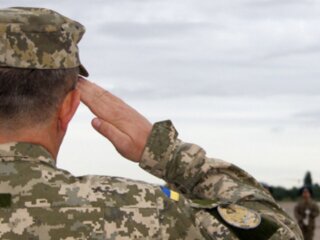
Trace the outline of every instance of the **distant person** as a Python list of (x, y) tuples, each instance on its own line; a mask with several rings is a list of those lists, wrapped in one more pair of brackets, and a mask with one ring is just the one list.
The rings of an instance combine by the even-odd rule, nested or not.
[[(207, 239), (222, 240), (302, 240), (302, 234), (297, 224), (277, 204), (267, 191), (249, 174), (232, 164), (218, 159), (206, 157), (206, 153), (200, 146), (181, 141), (171, 121), (162, 121), (152, 125), (147, 119), (121, 100), (104, 89), (80, 76), (89, 76), (79, 60), (78, 44), (84, 32), (82, 25), (51, 10), (34, 8), (12, 8), (0, 10), (0, 239), (23, 240), (71, 240), (99, 240), (110, 239), (129, 240), (133, 239), (148, 240), (197, 240)], [(92, 123), (94, 128), (107, 139), (111, 141), (120, 154), (146, 171), (166, 181), (167, 186), (160, 186), (124, 178), (92, 175), (77, 177), (68, 172), (57, 167), (57, 156), (69, 124), (81, 101), (97, 116)], [(97, 157), (93, 151), (90, 158), (76, 161), (89, 161), (94, 165)], [(104, 161), (109, 161), (111, 170), (114, 159), (106, 155)], [(82, 135), (83, 145), (89, 139)]]
[(311, 187), (304, 187), (300, 190), (300, 194), (301, 198), (298, 203), (295, 207), (294, 212), (295, 216), (302, 231), (305, 240), (312, 240), (314, 235), (315, 225), (315, 221), (319, 214), (319, 208), (317, 203), (312, 199), (313, 195), (313, 192)]

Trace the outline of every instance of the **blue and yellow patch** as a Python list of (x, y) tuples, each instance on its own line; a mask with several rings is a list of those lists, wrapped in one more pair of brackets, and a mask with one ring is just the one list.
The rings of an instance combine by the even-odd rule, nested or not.
[(180, 196), (179, 193), (176, 192), (169, 189), (169, 188), (162, 186), (161, 185), (161, 189), (164, 194), (169, 198), (175, 201), (179, 201)]

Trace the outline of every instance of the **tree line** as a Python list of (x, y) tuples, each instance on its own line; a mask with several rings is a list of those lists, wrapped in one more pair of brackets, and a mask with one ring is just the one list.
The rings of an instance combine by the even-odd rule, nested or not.
[(296, 201), (299, 197), (301, 188), (304, 186), (310, 187), (312, 189), (313, 193), (313, 198), (316, 200), (320, 201), (320, 186), (318, 183), (314, 184), (312, 180), (312, 177), (310, 171), (308, 171), (305, 176), (303, 180), (303, 186), (299, 187), (285, 188), (286, 187), (276, 186), (268, 186), (268, 188), (271, 193), (275, 199), (275, 200), (280, 201)]

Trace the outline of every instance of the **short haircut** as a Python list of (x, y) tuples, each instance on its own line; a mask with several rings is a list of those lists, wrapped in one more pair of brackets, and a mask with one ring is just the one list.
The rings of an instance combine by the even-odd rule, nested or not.
[(14, 68), (0, 67), (0, 127), (4, 127), (12, 129), (18, 129), (29, 126), (43, 123), (54, 115), (59, 105), (68, 92), (75, 88), (78, 77), (78, 68), (64, 69), (53, 69), (47, 70)]
[(299, 196), (302, 196), (303, 192), (305, 191), (303, 190), (308, 190), (308, 192), (309, 192), (311, 197), (313, 197), (314, 193), (312, 187), (313, 186), (306, 185), (304, 186), (299, 189)]

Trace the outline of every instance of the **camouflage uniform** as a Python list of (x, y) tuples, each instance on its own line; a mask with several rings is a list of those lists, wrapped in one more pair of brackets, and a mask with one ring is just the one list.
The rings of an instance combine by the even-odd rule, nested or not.
[[(173, 199), (166, 193), (165, 188), (145, 183), (116, 177), (98, 176), (88, 176), (76, 177), (63, 170), (56, 168), (55, 162), (47, 151), (40, 146), (24, 143), (13, 143), (0, 145), (0, 235), (1, 239), (194, 239), (214, 239), (218, 240), (235, 239), (275, 239), (303, 239), (297, 226), (275, 202), (269, 194), (247, 173), (233, 165), (217, 159), (210, 159), (205, 156), (205, 151), (196, 145), (184, 143), (177, 139), (177, 134), (170, 121), (155, 124), (139, 165), (147, 171), (165, 180), (171, 188), (178, 192)], [(236, 213), (235, 220), (229, 214), (223, 215), (218, 208), (230, 210)], [(245, 215), (251, 211), (255, 214), (248, 217), (239, 214), (239, 206), (244, 206)], [(259, 220), (256, 226), (256, 216)], [(172, 196), (173, 191), (169, 190)]]
[(85, 31), (84, 26), (79, 23), (48, 9), (38, 8), (24, 8), (20, 7), (18, 8), (0, 9), (0, 66), (20, 68), (39, 69), (64, 69), (78, 67), (80, 68), (80, 74), (84, 76), (88, 76), (87, 70), (81, 65), (79, 57), (79, 50), (77, 44), (81, 39)]
[[(170, 121), (155, 124), (147, 143), (140, 162), (140, 167), (167, 182), (167, 186), (163, 187), (122, 178), (102, 176), (88, 176), (76, 177), (65, 171), (56, 167), (55, 161), (43, 147), (29, 143), (9, 143), (0, 145), (0, 239), (7, 239), (142, 239), (205, 239), (226, 240), (249, 239), (260, 240), (298, 240), (303, 239), (300, 230), (290, 217), (276, 204), (271, 196), (247, 173), (235, 166), (220, 160), (207, 158), (203, 149), (196, 145), (182, 142), (177, 137), (177, 133)], [(0, 66), (19, 68), (54, 69), (80, 67), (80, 74), (87, 75), (79, 60), (77, 44), (84, 32), (82, 25), (53, 11), (45, 9), (12, 8), (0, 10)]]
[(295, 207), (294, 212), (295, 216), (302, 231), (305, 240), (312, 240), (314, 235), (315, 225), (315, 220), (318, 215), (319, 215), (319, 208), (316, 202), (311, 199), (307, 201), (303, 199), (301, 199)]

